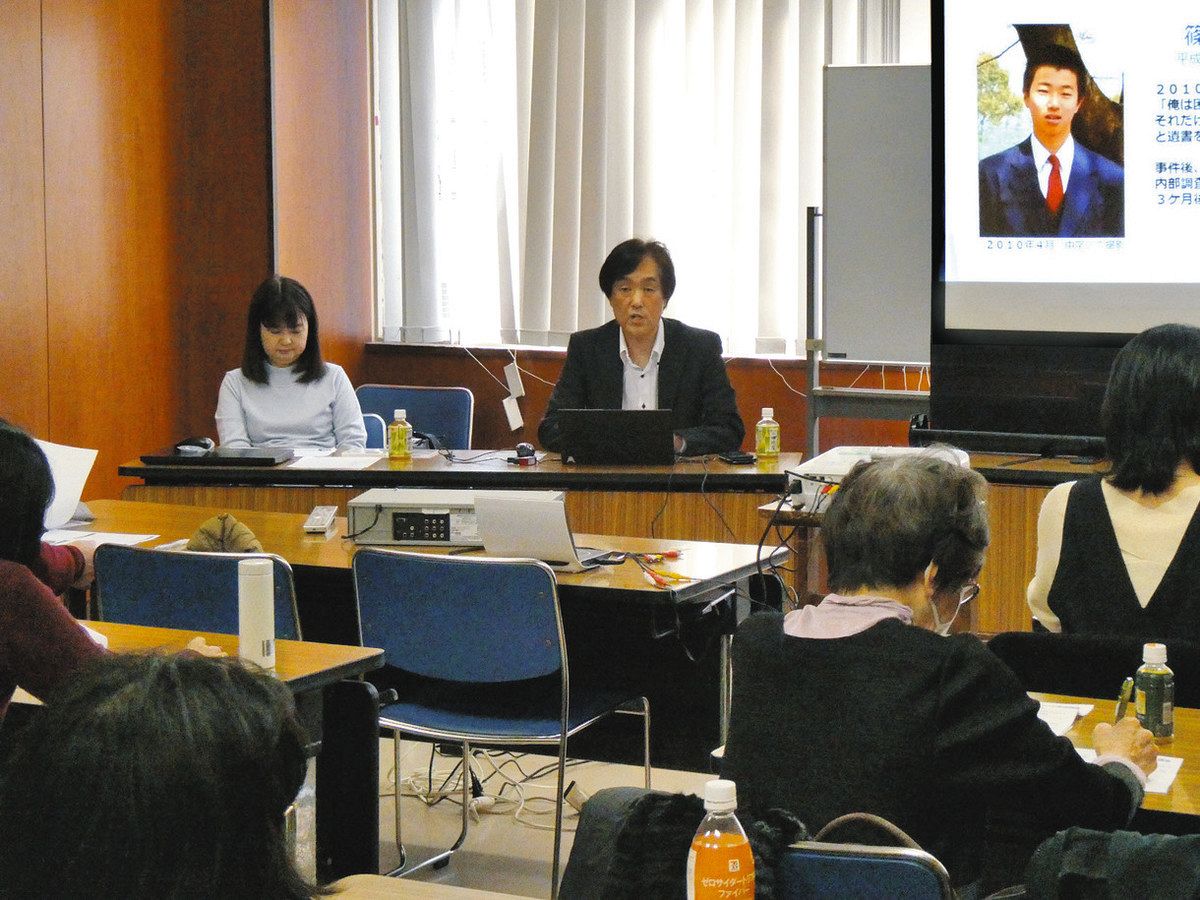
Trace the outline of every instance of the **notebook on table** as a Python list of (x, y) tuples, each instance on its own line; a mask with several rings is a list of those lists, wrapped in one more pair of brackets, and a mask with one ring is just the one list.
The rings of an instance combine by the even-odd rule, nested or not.
[(274, 466), (292, 459), (294, 454), (292, 449), (264, 448), (250, 448), (244, 449), (217, 447), (200, 455), (184, 454), (177, 452), (175, 447), (169, 447), (157, 452), (139, 456), (142, 462), (149, 465), (214, 466)]
[(558, 412), (561, 430), (562, 460), (585, 464), (618, 465), (671, 465), (675, 458), (672, 410), (576, 409), (563, 409)]
[(522, 497), (519, 492), (495, 492), (477, 491), (474, 495), (474, 506), (478, 528), (485, 552), (495, 556), (538, 559), (559, 571), (578, 572), (597, 566), (599, 558), (607, 556), (609, 551), (577, 547), (567, 519), (564, 501), (560, 495), (556, 497), (538, 496)]

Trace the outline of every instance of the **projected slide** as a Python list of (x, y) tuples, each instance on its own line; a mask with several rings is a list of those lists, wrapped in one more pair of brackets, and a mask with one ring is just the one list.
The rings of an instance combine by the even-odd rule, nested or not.
[(1133, 4), (1108, 0), (981, 3), (976, 0), (944, 0), (942, 120), (944, 130), (945, 328), (1133, 333), (1151, 324), (1172, 319), (1200, 322), (1200, 67), (1200, 3), (1156, 0)]

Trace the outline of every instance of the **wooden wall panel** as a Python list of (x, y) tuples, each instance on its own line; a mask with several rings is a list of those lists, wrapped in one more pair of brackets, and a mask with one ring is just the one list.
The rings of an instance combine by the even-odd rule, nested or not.
[[(479, 447), (506, 447), (521, 441), (536, 442), (537, 427), (563, 363), (562, 351), (524, 350), (518, 352), (519, 365), (531, 374), (522, 375), (526, 396), (519, 401), (525, 422), (522, 430), (510, 432), (500, 404), (508, 392), (503, 383), (503, 366), (511, 360), (508, 351), (488, 349), (472, 350), (487, 372), (461, 348), (369, 344), (361, 383), (432, 385), (465, 385), (475, 393), (474, 446)], [(806, 391), (807, 380), (804, 360), (775, 360), (774, 369), (763, 359), (735, 358), (728, 360), (727, 367), (747, 433), (743, 446), (752, 449), (754, 428), (763, 407), (772, 406), (781, 425), (781, 445), (785, 451), (802, 451), (807, 445), (805, 399), (794, 391)], [(822, 449), (848, 444), (877, 445), (907, 443), (907, 423), (834, 419), (821, 421)], [(823, 368), (823, 384), (848, 385), (858, 379), (856, 387), (880, 387), (882, 377), (878, 365), (864, 372), (864, 366), (834, 363)], [(896, 366), (887, 371), (888, 388), (901, 388), (906, 374)], [(909, 366), (906, 379), (910, 388), (917, 388), (918, 370)]]
[(4, 379), (0, 379), (0, 416), (39, 434), (47, 434), (49, 410), (46, 299), (45, 236), (43, 212), (42, 141), (41, 0), (8, 0), (0, 5), (0, 163), (0, 315), (0, 358), (5, 361)]
[(177, 95), (169, 31), (174, 27), (171, 9), (155, 0), (109, 0), (95, 3), (45, 2), (43, 11), (44, 47), (46, 217), (50, 387), (50, 435), (53, 440), (99, 447), (100, 453), (88, 489), (111, 496), (116, 482), (115, 467), (144, 448), (170, 440), (179, 407), (177, 332), (177, 281), (173, 276), (172, 198), (177, 176), (174, 106)]
[(371, 229), (371, 133), (369, 24), (367, 0), (340, 0), (330, 3), (307, 0), (273, 0), (271, 40), (274, 126), (273, 141), (275, 176), (276, 256), (278, 272), (296, 278), (312, 292), (318, 309), (322, 350), (327, 359), (343, 365), (356, 385), (362, 381), (363, 345), (372, 334), (373, 256)]
[(255, 287), (272, 272), (272, 254), (269, 65), (266, 3), (262, 0), (225, 0), (203, 3), (183, 2), (178, 51), (184, 67), (182, 103), (178, 113), (181, 158), (178, 213), (179, 302), (182, 310), (173, 327), (179, 349), (179, 435), (202, 434), (216, 436), (214, 417), (218, 390), (224, 371), (240, 366), (248, 303)]
[(84, 497), (116, 496), (122, 487), (115, 467), (133, 456), (193, 432), (211, 433), (219, 374), (239, 359), (243, 316), (251, 287), (271, 270), (269, 123), (265, 0), (196, 3), (185, 0), (100, 0), (93, 2), (19, 0), (0, 5), (4, 58), (0, 123), (5, 152), (0, 155), (0, 189), (15, 202), (0, 226), (0, 266), (6, 293), (0, 320), (0, 350), (10, 370), (0, 391), (0, 415), (12, 415), (40, 436), (101, 450)]

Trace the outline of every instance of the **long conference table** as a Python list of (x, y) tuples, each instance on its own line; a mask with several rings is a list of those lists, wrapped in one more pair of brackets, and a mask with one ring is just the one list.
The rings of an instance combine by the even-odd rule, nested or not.
[[(663, 590), (650, 584), (633, 561), (577, 573), (556, 574), (572, 679), (635, 688), (649, 697), (652, 711), (652, 757), (654, 764), (704, 770), (709, 751), (723, 742), (729, 699), (728, 636), (747, 606), (744, 582), (762, 568), (786, 559), (787, 549), (750, 545), (612, 536), (608, 534), (576, 534), (577, 543), (591, 547), (645, 553), (676, 549), (683, 553), (669, 568), (691, 579)], [(304, 639), (350, 645), (360, 643), (350, 567), (357, 546), (344, 538), (346, 521), (339, 517), (332, 537), (304, 533), (304, 514), (123, 500), (96, 500), (88, 503), (95, 517), (87, 530), (156, 535), (143, 546), (154, 546), (190, 536), (207, 518), (228, 511), (253, 531), (268, 552), (278, 553), (292, 566)], [(640, 760), (638, 729), (617, 716), (608, 734), (603, 727), (594, 739), (587, 733), (572, 741), (572, 754), (624, 761)], [(421, 547), (418, 552), (447, 553), (450, 549)]]
[(546, 455), (536, 466), (520, 467), (507, 462), (513, 451), (454, 451), (451, 458), (435, 453), (400, 462), (381, 457), (365, 468), (338, 468), (335, 455), (315, 469), (286, 464), (271, 467), (146, 465), (136, 459), (119, 467), (119, 475), (141, 480), (123, 490), (125, 499), (286, 512), (307, 512), (317, 505), (336, 505), (344, 515), (347, 501), (373, 487), (406, 487), (459, 489), (564, 490), (571, 526), (578, 532), (756, 544), (764, 530), (757, 506), (786, 489), (788, 471), (800, 463), (801, 454), (787, 453), (748, 465), (730, 465), (712, 457), (682, 459), (669, 466), (588, 466), (564, 463), (554, 454)]

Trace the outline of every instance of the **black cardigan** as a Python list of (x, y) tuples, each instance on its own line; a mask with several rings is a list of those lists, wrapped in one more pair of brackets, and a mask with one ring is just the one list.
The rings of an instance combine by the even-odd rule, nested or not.
[(780, 614), (766, 613), (747, 618), (736, 635), (733, 652), (734, 686), (732, 716), (722, 775), (737, 782), (740, 806), (754, 811), (776, 806), (790, 810), (815, 831), (840, 814), (861, 811), (876, 813), (894, 822), (943, 862), (957, 885), (972, 882), (979, 873), (978, 855), (988, 805), (1010, 803), (1036, 812), (1047, 833), (1073, 823), (1106, 830), (1126, 824), (1143, 796), (1132, 773), (1118, 763), (1103, 768), (1084, 763), (1066, 738), (1056, 737), (1036, 716), (1037, 704), (1027, 696), (1015, 676), (972, 635), (942, 637), (892, 618), (849, 638), (823, 640), (785, 636)]

